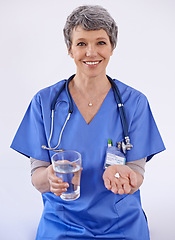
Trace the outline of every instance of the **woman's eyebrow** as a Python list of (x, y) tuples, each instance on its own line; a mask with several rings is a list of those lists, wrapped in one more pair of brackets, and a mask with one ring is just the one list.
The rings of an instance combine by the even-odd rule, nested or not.
[(76, 41), (83, 41), (87, 39), (84, 38), (77, 38)]
[[(76, 41), (87, 41), (87, 39), (85, 38), (80, 38), (76, 39)], [(106, 40), (108, 39), (103, 37), (99, 37), (94, 40)]]
[(106, 40), (108, 39), (104, 37), (101, 37), (97, 38), (97, 40)]

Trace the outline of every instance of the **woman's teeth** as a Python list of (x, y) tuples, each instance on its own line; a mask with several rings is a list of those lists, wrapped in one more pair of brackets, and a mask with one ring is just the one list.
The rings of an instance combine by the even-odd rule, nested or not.
[(95, 65), (101, 62), (99, 61), (95, 61), (97, 62), (84, 62), (88, 65)]

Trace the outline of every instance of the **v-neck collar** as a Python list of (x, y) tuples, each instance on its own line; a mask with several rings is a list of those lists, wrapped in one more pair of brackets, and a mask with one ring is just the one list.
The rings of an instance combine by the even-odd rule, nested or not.
[(94, 116), (89, 123), (87, 123), (84, 117), (79, 109), (76, 104), (73, 98), (72, 98), (74, 110), (75, 108), (76, 110), (79, 114), (83, 120), (86, 125), (88, 126), (92, 125), (95, 120), (98, 116), (102, 110), (106, 102), (108, 97), (109, 97), (110, 92), (112, 91), (112, 87), (111, 87), (105, 97), (100, 107)]

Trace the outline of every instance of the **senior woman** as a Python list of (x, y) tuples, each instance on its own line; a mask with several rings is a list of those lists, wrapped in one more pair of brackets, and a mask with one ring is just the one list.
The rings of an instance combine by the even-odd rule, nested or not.
[(155, 154), (165, 149), (151, 112), (147, 99), (143, 94), (119, 81), (114, 79), (122, 97), (125, 109), (131, 141), (133, 145), (132, 149), (126, 153), (126, 164), (115, 164), (104, 168), (108, 139), (112, 140), (115, 145), (123, 140), (123, 131), (119, 112), (109, 78), (106, 74), (106, 68), (116, 46), (117, 38), (117, 27), (115, 22), (106, 10), (99, 6), (80, 6), (68, 16), (64, 29), (64, 35), (69, 55), (74, 61), (77, 67), (76, 74), (72, 76), (69, 85), (69, 89), (73, 103), (73, 112), (64, 130), (59, 148), (66, 150), (75, 150), (81, 153), (83, 161), (83, 167), (81, 175), (81, 195), (77, 200), (68, 202), (61, 199), (60, 195), (67, 190), (68, 184), (54, 174), (51, 162), (51, 157), (55, 152), (41, 148), (44, 143), (48, 147), (50, 133), (51, 119), (50, 105), (57, 94), (62, 88), (55, 107), (54, 129), (51, 141), (53, 146), (57, 145), (58, 137), (66, 118), (68, 109), (68, 98), (64, 87), (65, 80), (60, 81), (54, 85), (40, 91), (34, 96), (12, 143), (11, 147), (31, 159), (32, 184), (43, 194), (44, 209), (38, 229), (36, 239), (106, 239), (149, 240), (148, 224), (141, 205), (139, 188), (143, 182), (145, 162), (151, 159)]

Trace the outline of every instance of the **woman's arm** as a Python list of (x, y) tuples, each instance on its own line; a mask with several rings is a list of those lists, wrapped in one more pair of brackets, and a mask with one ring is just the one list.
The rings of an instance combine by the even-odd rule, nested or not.
[(48, 169), (50, 166), (48, 167), (40, 167), (35, 170), (32, 176), (32, 183), (37, 190), (42, 193), (46, 192), (50, 192), (50, 185), (48, 177)]
[[(125, 193), (131, 194), (138, 190), (141, 185), (143, 182), (143, 175), (136, 171), (132, 171), (135, 170), (135, 169), (141, 171), (137, 168), (135, 163), (133, 167), (133, 162), (130, 162), (130, 166), (122, 165), (116, 165), (108, 167), (105, 171), (103, 175), (103, 177), (106, 188), (116, 193), (122, 194)], [(60, 196), (63, 192), (67, 191), (68, 183), (63, 183), (62, 179), (57, 177), (54, 172), (52, 165), (49, 163), (38, 160), (31, 158), (31, 167), (32, 183), (38, 191), (42, 193), (49, 192), (53, 192), (56, 196)], [(115, 178), (115, 174), (118, 172), (120, 175), (120, 179)], [(134, 161), (138, 164), (143, 167), (143, 162), (142, 165), (139, 161)], [(146, 158), (145, 161), (146, 163)]]
[(51, 165), (47, 167), (40, 167), (35, 170), (32, 176), (32, 183), (39, 192), (43, 193), (47, 192), (51, 192), (55, 194), (56, 196), (60, 196), (63, 192), (66, 192), (68, 187), (69, 187), (68, 183), (63, 182), (62, 179), (57, 177), (54, 172), (52, 165)]

